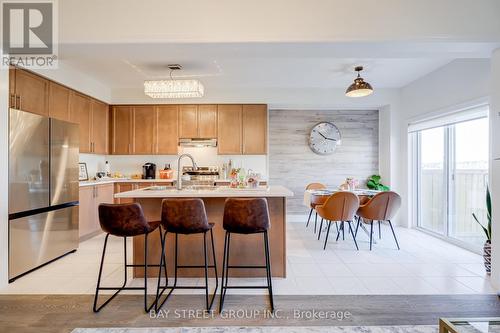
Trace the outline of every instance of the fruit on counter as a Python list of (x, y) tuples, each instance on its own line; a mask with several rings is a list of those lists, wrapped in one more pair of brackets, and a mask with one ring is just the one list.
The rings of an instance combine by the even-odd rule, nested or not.
[(131, 177), (131, 179), (142, 179), (142, 175), (140, 174), (132, 174)]
[(112, 176), (114, 178), (124, 178), (123, 174), (120, 172), (114, 172)]

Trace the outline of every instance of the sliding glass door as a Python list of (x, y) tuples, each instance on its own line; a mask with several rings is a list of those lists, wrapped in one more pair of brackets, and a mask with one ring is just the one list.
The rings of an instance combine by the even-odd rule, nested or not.
[(415, 173), (416, 215), (418, 227), (451, 240), (470, 249), (479, 249), (485, 241), (481, 228), (474, 221), (472, 216), (474, 212), (482, 222), (486, 220), (486, 210), (485, 199), (488, 176), (489, 141), (488, 126), (488, 118), (482, 117), (427, 129), (422, 129), (415, 132)]

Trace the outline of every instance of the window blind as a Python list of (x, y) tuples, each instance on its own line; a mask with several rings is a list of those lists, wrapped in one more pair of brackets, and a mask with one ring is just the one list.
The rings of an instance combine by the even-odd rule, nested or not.
[(408, 128), (409, 133), (415, 132), (433, 128), (450, 125), (472, 120), (488, 117), (489, 105), (485, 104), (483, 105), (477, 106), (470, 108), (459, 110), (441, 115), (409, 123)]

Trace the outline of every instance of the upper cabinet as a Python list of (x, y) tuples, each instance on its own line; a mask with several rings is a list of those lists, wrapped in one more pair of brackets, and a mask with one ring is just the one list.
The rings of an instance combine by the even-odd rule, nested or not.
[(10, 86), (10, 98), (9, 103), (11, 107), (21, 110), (45, 116), (49, 116), (48, 107), (48, 91), (49, 81), (37, 75), (27, 71), (16, 68), (9, 71), (10, 78), (9, 82)]
[(68, 88), (51, 81), (49, 84), (48, 105), (49, 117), (50, 117), (65, 121), (70, 121), (70, 96), (71, 90)]
[(217, 124), (218, 142), (218, 154), (234, 155), (242, 153), (242, 105), (233, 104), (235, 105), (218, 105), (218, 120)]
[(155, 105), (150, 106), (137, 106), (133, 107), (132, 134), (132, 154), (153, 154), (155, 150), (155, 146), (154, 142), (156, 122)]
[(198, 138), (217, 138), (217, 105), (199, 105), (198, 108), (197, 121), (198, 119)]
[(179, 138), (217, 138), (217, 105), (179, 105)]
[(242, 114), (242, 153), (250, 155), (265, 154), (267, 153), (267, 121), (268, 123), (267, 105), (243, 105)]
[(133, 108), (129, 106), (112, 106), (111, 119), (110, 125), (111, 135), (111, 154), (131, 154), (132, 152), (131, 145), (132, 147), (132, 130), (133, 112)]
[(178, 151), (178, 140), (179, 136), (178, 131), (178, 117), (179, 105), (159, 105), (156, 109), (156, 121), (155, 154), (164, 154), (177, 155)]
[(218, 154), (235, 155), (239, 154), (250, 155), (263, 155), (267, 153), (267, 105), (260, 104), (254, 105), (218, 105), (218, 124), (217, 128), (218, 134)]
[(73, 122), (79, 125), (79, 131), (80, 153), (108, 154), (109, 127), (109, 108), (107, 104), (99, 101), (62, 85), (20, 68), (9, 68), (9, 90), (10, 94), (9, 105), (10, 107), (65, 121)]
[(80, 136), (79, 137), (80, 153), (92, 153), (91, 132), (91, 100), (88, 96), (72, 91), (70, 95), (70, 121), (78, 124)]
[(91, 132), (91, 152), (97, 154), (108, 154), (109, 140), (109, 108), (108, 104), (102, 102), (91, 98), (91, 117), (92, 121)]

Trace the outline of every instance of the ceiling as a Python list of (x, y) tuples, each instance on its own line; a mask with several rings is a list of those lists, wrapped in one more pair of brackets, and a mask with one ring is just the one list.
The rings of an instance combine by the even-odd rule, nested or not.
[[(169, 78), (167, 64), (178, 63), (185, 68), (180, 72), (174, 73), (174, 77), (183, 78), (197, 78), (203, 82), (206, 91), (214, 90), (257, 87), (305, 89), (318, 88), (346, 88), (355, 78), (354, 65), (362, 65), (366, 68), (362, 76), (376, 88), (399, 88), (452, 61), (457, 56), (448, 52), (437, 52), (429, 53), (427, 48), (378, 44), (372, 45), (340, 44), (317, 44), (307, 43), (285, 44), (266, 43), (242, 44), (210, 44), (141, 44), (91, 45), (60, 45), (59, 59), (78, 70), (89, 75), (111, 89), (143, 89), (143, 80)], [(455, 52), (466, 52), (455, 47)]]

